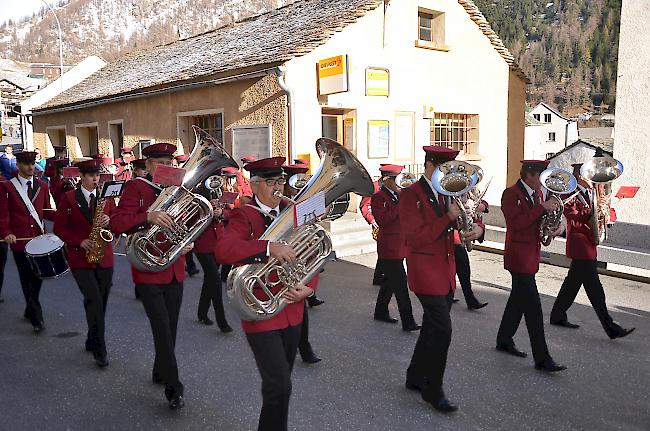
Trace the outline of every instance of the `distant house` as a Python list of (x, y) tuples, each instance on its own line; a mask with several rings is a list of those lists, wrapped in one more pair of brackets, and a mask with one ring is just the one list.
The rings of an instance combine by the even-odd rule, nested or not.
[(549, 166), (554, 167), (560, 167), (572, 171), (572, 164), (579, 163), (583, 163), (594, 157), (597, 149), (601, 149), (605, 155), (612, 156), (613, 154), (614, 140), (611, 138), (581, 138), (549, 158), (550, 162)]
[[(31, 78), (44, 79), (49, 80), (58, 78), (61, 74), (61, 64), (39, 63), (31, 63), (30, 66), (30, 71), (29, 75)], [(73, 67), (69, 65), (64, 65), (63, 68), (64, 73)]]
[(530, 141), (525, 142), (525, 152), (530, 158), (539, 159), (547, 159), (552, 155), (560, 151), (578, 139), (578, 131), (577, 122), (563, 115), (553, 108), (542, 101), (541, 103), (531, 110), (528, 115), (541, 124), (539, 132), (539, 137), (533, 136)]
[(24, 99), (45, 85), (43, 81), (31, 78), (17, 71), (11, 70), (0, 70), (0, 117), (4, 118), (17, 116), (12, 109), (19, 105)]

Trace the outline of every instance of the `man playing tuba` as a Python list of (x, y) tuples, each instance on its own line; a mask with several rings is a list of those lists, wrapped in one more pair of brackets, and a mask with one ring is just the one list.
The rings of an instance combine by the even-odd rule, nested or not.
[[(276, 315), (268, 320), (254, 321), (242, 320), (242, 325), (262, 379), (262, 390), (263, 404), (259, 419), (258, 430), (280, 430), (287, 429), (288, 414), (291, 389), (291, 373), (300, 338), (304, 307), (304, 300), (313, 292), (312, 288), (299, 283), (287, 291), (283, 298), (290, 303)], [(286, 182), (282, 168), (285, 157), (274, 157), (255, 161), (244, 166), (250, 172), (253, 197), (250, 203), (233, 211), (223, 234), (218, 237), (215, 253), (220, 263), (237, 265), (262, 262), (271, 256), (281, 262), (296, 261), (296, 254), (292, 247), (278, 242), (263, 241), (258, 239), (285, 207), (285, 203), (280, 195)], [(256, 287), (253, 292), (259, 299), (267, 299), (260, 289)], [(284, 286), (278, 285), (271, 292), (275, 293)]]

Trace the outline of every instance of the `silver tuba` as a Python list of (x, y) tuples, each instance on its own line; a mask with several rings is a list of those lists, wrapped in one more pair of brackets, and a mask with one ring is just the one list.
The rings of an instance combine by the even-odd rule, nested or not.
[[(621, 162), (611, 157), (595, 157), (587, 163), (584, 163), (580, 169), (580, 175), (594, 185), (591, 198), (592, 206), (590, 225), (592, 229), (594, 244), (598, 245), (607, 239), (607, 225), (609, 222), (609, 216), (610, 210), (609, 203), (612, 181), (618, 178), (623, 172), (623, 166)], [(602, 200), (607, 203), (599, 205)]]
[[(555, 210), (550, 211), (544, 214), (540, 226), (540, 236), (541, 242), (544, 246), (548, 246), (552, 241), (555, 235), (554, 234), (560, 227), (564, 210), (564, 204), (573, 198), (578, 193), (573, 193), (577, 189), (577, 179), (569, 172), (563, 169), (557, 168), (549, 168), (540, 173), (540, 178), (541, 186), (548, 191), (546, 200), (556, 199), (558, 204)], [(572, 193), (567, 199), (562, 199), (560, 195), (568, 194)]]
[(140, 271), (157, 272), (166, 269), (178, 258), (182, 249), (194, 241), (211, 221), (213, 216), (213, 210), (209, 201), (203, 196), (190, 192), (198, 185), (219, 169), (227, 166), (238, 167), (237, 163), (226, 151), (222, 145), (206, 132), (196, 126), (192, 126), (196, 137), (196, 144), (184, 166), (186, 172), (181, 186), (171, 186), (164, 189), (153, 204), (149, 207), (148, 211), (164, 211), (174, 220), (172, 230), (154, 224), (145, 230), (132, 234), (127, 240), (126, 255), (131, 264)]
[[(281, 264), (272, 257), (265, 263), (244, 265), (232, 270), (229, 275), (226, 290), (231, 303), (240, 316), (246, 320), (257, 321), (272, 318), (286, 306), (283, 296), (288, 289), (300, 282), (305, 283), (318, 273), (325, 264), (332, 252), (331, 240), (325, 229), (314, 223), (294, 228), (294, 205), (289, 205), (274, 221), (259, 239), (277, 242), (283, 242), (294, 248), (298, 261), (294, 264)], [(324, 193), (326, 206), (330, 205), (341, 196), (351, 192), (366, 196), (372, 195), (374, 189), (371, 177), (362, 165), (351, 152), (335, 141), (325, 138), (319, 138), (316, 144), (319, 151), (323, 153), (321, 165), (318, 171), (294, 199), (296, 203), (308, 199), (320, 192)], [(255, 296), (254, 289), (261, 291), (267, 299), (260, 299)]]
[[(462, 161), (452, 160), (442, 164), (437, 168), (432, 176), (432, 184), (438, 193), (450, 197), (456, 202), (460, 209), (461, 213), (457, 221), (457, 226), (460, 233), (467, 234), (473, 229), (473, 215), (468, 213), (462, 201), (465, 195), (474, 188), (478, 181), (478, 171), (476, 167), (468, 163)], [(467, 251), (471, 251), (473, 247), (471, 241), (462, 242)]]

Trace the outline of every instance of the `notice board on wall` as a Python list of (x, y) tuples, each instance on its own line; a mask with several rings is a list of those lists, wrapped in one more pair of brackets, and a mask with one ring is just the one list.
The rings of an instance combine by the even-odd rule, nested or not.
[(241, 166), (241, 158), (252, 155), (258, 159), (271, 157), (271, 124), (266, 125), (255, 125), (237, 126), (232, 128), (233, 138), (232, 156)]

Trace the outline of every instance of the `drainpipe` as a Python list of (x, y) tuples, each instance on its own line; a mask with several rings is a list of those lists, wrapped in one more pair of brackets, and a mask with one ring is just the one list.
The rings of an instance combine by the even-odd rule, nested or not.
[(287, 131), (289, 155), (288, 159), (291, 160), (297, 156), (295, 149), (295, 142), (296, 144), (294, 123), (295, 119), (295, 114), (294, 91), (285, 83), (286, 68), (280, 65), (277, 69), (277, 80), (278, 84), (287, 94), (288, 119), (287, 124)]

